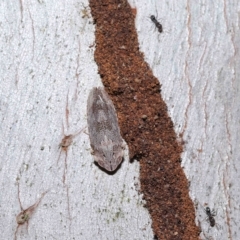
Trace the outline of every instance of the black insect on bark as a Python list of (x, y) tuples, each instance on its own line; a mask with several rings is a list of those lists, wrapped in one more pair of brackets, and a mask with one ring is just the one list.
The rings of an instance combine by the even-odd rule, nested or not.
[(205, 210), (206, 213), (208, 217), (208, 221), (209, 221), (211, 227), (214, 227), (216, 223), (214, 218), (216, 215), (215, 211), (213, 210), (212, 212), (208, 206)]
[(158, 30), (159, 33), (162, 33), (163, 31), (163, 29), (162, 24), (158, 21), (154, 15), (151, 15), (150, 18), (151, 20), (155, 25)]
[(87, 107), (87, 116), (88, 128), (90, 140), (91, 147), (93, 151), (94, 160), (103, 168), (110, 172), (115, 171), (123, 159), (123, 154), (124, 142), (121, 136), (116, 113), (114, 106), (110, 98), (103, 88), (99, 87), (94, 87), (91, 91), (88, 98)]

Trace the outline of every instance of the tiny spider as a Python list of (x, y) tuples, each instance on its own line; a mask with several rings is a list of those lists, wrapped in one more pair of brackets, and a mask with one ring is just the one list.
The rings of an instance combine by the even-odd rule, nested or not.
[[(59, 148), (61, 148), (59, 156), (57, 162), (58, 164), (62, 151), (66, 152), (65, 153), (64, 165), (63, 182), (65, 185), (65, 180), (67, 168), (67, 161), (68, 147), (72, 144), (73, 140), (73, 138), (80, 134), (85, 128), (81, 129), (81, 130), (74, 134), (66, 135), (65, 134), (64, 124), (62, 122), (62, 133), (64, 137), (63, 138), (60, 144), (59, 143)], [(68, 104), (68, 98), (69, 92), (67, 95), (67, 100), (65, 112), (66, 118), (67, 127), (69, 125), (68, 122), (69, 111)]]
[(73, 140), (73, 138), (80, 134), (85, 128), (81, 129), (81, 130), (74, 134), (66, 135), (64, 133), (64, 124), (63, 127), (63, 134), (64, 136), (60, 144), (59, 143), (59, 148), (61, 148), (57, 163), (58, 163), (62, 152), (63, 151), (65, 152), (64, 167), (63, 179), (63, 183), (65, 183), (65, 180), (67, 168), (67, 161), (68, 147), (72, 144)]
[(21, 203), (20, 199), (20, 195), (19, 184), (18, 185), (18, 198), (21, 210), (21, 212), (16, 216), (16, 220), (18, 225), (15, 232), (15, 240), (17, 239), (17, 233), (20, 226), (25, 224), (26, 223), (28, 229), (28, 222), (29, 220), (40, 203), (42, 199), (49, 190), (46, 191), (42, 193), (40, 198), (32, 205), (26, 209), (24, 210)]
[(83, 9), (81, 10), (82, 16), (82, 18), (91, 18), (89, 11), (89, 7), (88, 6), (84, 6), (82, 3)]

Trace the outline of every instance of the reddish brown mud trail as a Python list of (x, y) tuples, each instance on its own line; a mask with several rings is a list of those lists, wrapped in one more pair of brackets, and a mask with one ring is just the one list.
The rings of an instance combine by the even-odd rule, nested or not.
[(133, 13), (127, 1), (123, 0), (90, 0), (91, 11), (96, 27), (96, 43), (95, 60), (98, 65), (101, 78), (106, 90), (112, 99), (117, 111), (122, 136), (128, 144), (131, 161), (135, 159), (140, 161), (141, 168), (140, 172), (141, 190), (147, 203), (146, 205), (151, 215), (153, 221), (152, 225), (156, 239), (194, 240), (199, 239), (199, 230), (195, 223), (194, 207), (188, 192), (188, 182), (180, 164), (180, 158), (182, 150), (182, 146), (177, 141), (172, 122), (168, 114), (166, 105), (161, 98), (159, 81), (154, 77), (151, 70), (145, 61), (143, 55), (139, 50), (137, 35), (136, 33)]

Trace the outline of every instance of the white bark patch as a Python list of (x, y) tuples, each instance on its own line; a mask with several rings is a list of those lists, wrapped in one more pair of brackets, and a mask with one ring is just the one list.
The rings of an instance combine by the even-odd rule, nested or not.
[[(0, 95), (0, 191), (0, 219), (1, 239), (13, 239), (17, 226), (16, 217), (20, 211), (18, 199), (17, 182), (19, 182), (21, 201), (24, 209), (35, 203), (39, 195), (48, 189), (52, 189), (45, 196), (28, 222), (28, 230), (22, 225), (17, 234), (17, 240), (47, 239), (51, 240), (94, 239), (104, 240), (109, 239), (152, 239), (151, 220), (147, 211), (143, 206), (142, 196), (138, 194), (135, 184), (139, 184), (139, 165), (136, 161), (130, 165), (127, 159), (115, 174), (110, 176), (92, 164), (92, 158), (90, 151), (89, 136), (83, 133), (78, 135), (74, 134), (87, 126), (87, 100), (90, 89), (101, 84), (93, 54), (95, 49), (94, 26), (90, 10), (87, 2), (73, 0), (65, 1), (16, 1), (11, 0), (2, 2), (0, 12), (1, 39), (0, 44), (0, 74), (1, 78)], [(74, 135), (71, 145), (67, 148), (67, 169), (64, 160), (65, 156), (63, 152), (58, 162), (60, 152), (59, 145), (64, 136)], [(66, 118), (66, 106), (68, 106), (68, 118)], [(63, 172), (65, 168), (65, 179), (63, 184)], [(66, 133), (62, 131), (63, 121)], [(66, 147), (70, 142), (62, 143)], [(127, 150), (124, 158), (128, 159)], [(85, 9), (89, 10), (86, 17)]]

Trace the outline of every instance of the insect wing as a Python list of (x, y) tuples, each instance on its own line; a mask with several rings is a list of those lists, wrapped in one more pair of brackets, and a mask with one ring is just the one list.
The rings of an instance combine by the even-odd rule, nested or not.
[(93, 88), (89, 95), (88, 99), (87, 108), (88, 115), (87, 117), (89, 134), (91, 146), (94, 152), (94, 156), (95, 160), (98, 164), (104, 168), (109, 171), (114, 171), (118, 166), (121, 162), (123, 157), (123, 151), (122, 147), (123, 143), (118, 124), (116, 112), (113, 104), (111, 100), (103, 88)]

